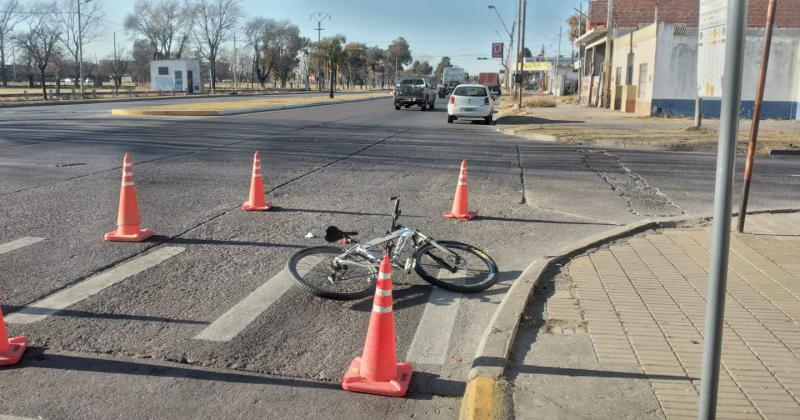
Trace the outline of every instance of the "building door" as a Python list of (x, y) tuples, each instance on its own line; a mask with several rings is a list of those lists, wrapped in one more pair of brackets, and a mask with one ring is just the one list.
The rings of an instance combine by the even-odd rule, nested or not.
[(191, 70), (187, 70), (187, 88), (188, 86), (187, 93), (189, 94), (193, 94), (194, 89), (193, 80), (193, 73)]

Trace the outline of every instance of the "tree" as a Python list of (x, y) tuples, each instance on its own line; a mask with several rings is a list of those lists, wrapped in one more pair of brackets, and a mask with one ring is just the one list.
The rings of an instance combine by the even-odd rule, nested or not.
[(374, 47), (370, 47), (367, 51), (366, 57), (367, 65), (370, 71), (373, 82), (380, 76), (380, 84), (382, 89), (384, 87), (387, 55), (387, 51), (376, 46)]
[(238, 0), (198, 0), (193, 10), (197, 15), (194, 33), (198, 43), (199, 50), (202, 56), (208, 59), (210, 67), (212, 89), (216, 89), (216, 64), (220, 46), (229, 40), (242, 13)]
[(275, 21), (268, 18), (263, 30), (261, 42), (262, 47), (260, 53), (261, 57), (258, 62), (257, 75), (262, 86), (270, 75), (281, 82), (281, 86), (285, 87), (287, 79), (298, 64), (298, 51), (307, 45), (307, 39), (300, 37), (298, 27), (287, 21)]
[(132, 74), (136, 76), (136, 82), (143, 83), (149, 81), (150, 73), (150, 62), (154, 56), (155, 52), (150, 41), (146, 39), (138, 39), (134, 41), (131, 53), (132, 63), (131, 70)]
[(586, 19), (580, 17), (580, 15), (576, 13), (576, 14), (569, 16), (566, 21), (569, 26), (569, 37), (570, 41), (573, 41), (581, 36), (586, 30)]
[(16, 25), (24, 20), (23, 7), (18, 0), (0, 0), (0, 77), (2, 80), (2, 86), (7, 86), (7, 77), (5, 55), (5, 51), (6, 43), (9, 39)]
[(437, 81), (441, 81), (443, 76), (444, 69), (448, 67), (452, 67), (451, 59), (447, 56), (444, 56), (437, 65), (436, 70), (435, 68), (434, 76)]
[(347, 74), (347, 86), (349, 89), (354, 81), (359, 81), (362, 87), (366, 78), (367, 68), (367, 46), (363, 43), (350, 42), (345, 47), (345, 57)]
[(426, 76), (430, 75), (433, 71), (432, 66), (426, 61), (421, 62), (418, 60), (412, 64), (411, 73), (415, 75)]
[(403, 66), (412, 63), (412, 56), (408, 42), (403, 37), (399, 37), (388, 47), (388, 57), (389, 59), (387, 64), (394, 70), (396, 76), (398, 76), (402, 70)]
[(189, 47), (190, 36), (193, 25), (193, 18), (192, 3), (187, 2), (183, 3), (179, 0), (137, 0), (134, 7), (135, 12), (128, 15), (125, 20), (125, 29), (141, 36), (150, 43), (153, 53), (153, 58), (180, 58)]
[(251, 87), (254, 82), (262, 52), (263, 42), (265, 38), (265, 34), (269, 29), (270, 27), (275, 25), (275, 21), (271, 19), (267, 19), (262, 17), (254, 17), (247, 21), (244, 27), (244, 29), (247, 45), (253, 49), (251, 80)]
[(61, 42), (66, 52), (73, 58), (73, 62), (75, 63), (73, 77), (76, 87), (79, 82), (79, 65), (81, 36), (84, 45), (100, 38), (103, 24), (104, 15), (100, 3), (96, 1), (82, 4), (81, 13), (80, 29), (78, 25), (77, 8), (77, 0), (62, 0), (58, 16), (58, 22), (63, 33)]
[(18, 45), (31, 60), (34, 65), (39, 69), (44, 100), (47, 100), (47, 93), (45, 79), (45, 72), (48, 66), (60, 53), (59, 44), (62, 35), (54, 14), (45, 12), (54, 9), (55, 4), (41, 4), (36, 7), (33, 16), (35, 16), (28, 30), (18, 33), (15, 38)]
[(120, 87), (122, 83), (122, 77), (127, 71), (129, 63), (125, 56), (126, 56), (126, 52), (123, 48), (119, 48), (110, 61), (110, 75), (114, 83), (114, 91), (118, 92)]
[(324, 38), (315, 45), (317, 53), (324, 58), (329, 68), (329, 77), (330, 83), (329, 98), (334, 98), (334, 89), (336, 82), (336, 69), (338, 65), (342, 64), (346, 57), (343, 47), (346, 41), (345, 35), (336, 35), (334, 36)]

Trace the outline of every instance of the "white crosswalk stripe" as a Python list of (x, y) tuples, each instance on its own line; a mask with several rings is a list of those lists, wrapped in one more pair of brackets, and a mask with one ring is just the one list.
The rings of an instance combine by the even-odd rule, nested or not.
[(39, 237), (25, 237), (9, 242), (0, 245), (0, 255), (34, 244), (45, 240), (45, 238)]
[(183, 247), (163, 247), (120, 264), (108, 270), (89, 278), (63, 290), (28, 305), (5, 317), (6, 322), (12, 324), (28, 324), (42, 320), (62, 310), (82, 301), (127, 278), (151, 268), (184, 251)]
[[(424, 311), (406, 356), (405, 361), (412, 363), (429, 364), (443, 364), (446, 360), (452, 334), (461, 300), (462, 294), (446, 290), (438, 287), (434, 287), (425, 305)], [(449, 272), (445, 270), (440, 270), (440, 278), (447, 276)]]
[[(193, 339), (221, 342), (227, 342), (234, 338), (262, 313), (266, 310), (291, 288), (294, 283), (290, 273), (285, 269), (264, 283), (198, 334)], [(310, 257), (306, 259), (307, 265), (303, 268), (297, 267), (300, 274), (305, 274), (323, 258), (314, 259)]]

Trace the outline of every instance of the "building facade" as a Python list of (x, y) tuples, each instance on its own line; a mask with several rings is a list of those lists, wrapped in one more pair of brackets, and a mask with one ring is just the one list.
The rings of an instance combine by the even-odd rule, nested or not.
[(169, 60), (155, 60), (150, 63), (151, 83), (151, 90), (165, 92), (183, 92), (187, 94), (202, 93), (202, 79), (199, 60), (195, 59), (173, 59)]

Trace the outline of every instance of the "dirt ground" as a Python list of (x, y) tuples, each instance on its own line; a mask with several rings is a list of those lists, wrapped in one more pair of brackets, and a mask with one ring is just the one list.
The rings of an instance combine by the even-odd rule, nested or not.
[[(718, 139), (719, 119), (705, 119), (700, 130), (693, 129), (693, 120), (684, 118), (664, 118), (635, 116), (605, 109), (578, 107), (570, 97), (556, 99), (557, 107), (526, 107), (514, 110), (511, 97), (505, 97), (500, 104), (497, 123), (502, 131), (520, 136), (573, 144), (588, 144), (609, 147), (668, 150), (704, 151), (715, 150)], [(791, 149), (800, 150), (800, 121), (765, 120), (760, 123), (757, 146), (757, 154), (767, 154), (774, 149)], [(751, 120), (741, 119), (737, 147), (741, 153), (746, 151), (750, 132)], [(540, 103), (543, 101), (525, 101), (529, 103)]]

